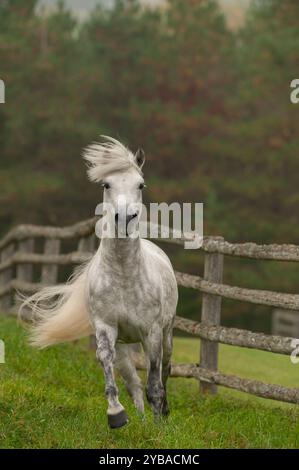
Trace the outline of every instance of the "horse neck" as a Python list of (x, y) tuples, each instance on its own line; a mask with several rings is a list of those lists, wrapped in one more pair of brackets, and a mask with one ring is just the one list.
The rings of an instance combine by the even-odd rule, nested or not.
[(103, 238), (101, 242), (101, 260), (111, 269), (122, 273), (127, 270), (130, 274), (138, 268), (140, 264), (141, 254), (141, 250), (140, 237), (134, 239), (130, 238)]

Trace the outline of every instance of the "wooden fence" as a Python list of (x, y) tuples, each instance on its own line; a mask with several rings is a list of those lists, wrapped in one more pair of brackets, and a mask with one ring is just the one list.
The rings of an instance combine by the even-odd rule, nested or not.
[(272, 312), (272, 321), (271, 328), (272, 334), (277, 335), (291, 336), (295, 338), (299, 338), (299, 311), (294, 312), (279, 308), (275, 308)]
[[(219, 237), (205, 237), (201, 249), (205, 254), (204, 277), (176, 272), (178, 285), (194, 289), (203, 293), (201, 322), (197, 322), (181, 317), (176, 317), (175, 328), (200, 338), (200, 364), (172, 364), (171, 375), (177, 377), (192, 377), (199, 380), (202, 392), (215, 394), (219, 385), (249, 393), (262, 397), (299, 404), (299, 388), (290, 388), (225, 374), (218, 371), (218, 347), (219, 343), (290, 355), (294, 348), (292, 344), (293, 338), (270, 335), (221, 326), (221, 297), (292, 310), (299, 310), (299, 295), (249, 289), (223, 284), (222, 279), (224, 255), (256, 259), (287, 261), (299, 261), (299, 246), (291, 245), (259, 245), (254, 243), (232, 244)], [(97, 240), (94, 234), (94, 227), (97, 219), (94, 218), (69, 227), (51, 227), (28, 225), (21, 225), (11, 230), (0, 242), (0, 304), (3, 312), (14, 312), (16, 308), (15, 289), (27, 293), (34, 293), (40, 286), (57, 283), (59, 266), (69, 267), (85, 261), (96, 248)], [(67, 240), (77, 245), (75, 251), (63, 252), (62, 245)], [(191, 239), (186, 236), (179, 239), (163, 239), (169, 243), (183, 244)], [(35, 277), (41, 280), (34, 283)], [(41, 270), (37, 275), (36, 269)]]

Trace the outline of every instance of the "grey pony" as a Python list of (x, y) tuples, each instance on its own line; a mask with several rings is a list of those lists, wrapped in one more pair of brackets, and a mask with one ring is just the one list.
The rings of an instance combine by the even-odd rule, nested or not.
[(177, 284), (172, 266), (166, 254), (156, 245), (149, 240), (140, 238), (136, 232), (138, 226), (144, 181), (141, 169), (144, 162), (143, 152), (139, 151), (134, 154), (118, 141), (107, 136), (103, 143), (95, 143), (86, 148), (83, 155), (88, 164), (88, 174), (91, 181), (103, 184), (103, 202), (109, 207), (107, 220), (113, 221), (116, 237), (104, 235), (97, 251), (90, 261), (79, 269), (67, 284), (45, 288), (24, 301), (22, 308), (28, 306), (32, 309), (35, 320), (31, 333), (31, 343), (35, 346), (42, 348), (61, 342), (69, 341), (95, 332), (97, 345), (96, 356), (104, 371), (108, 405), (107, 414), (110, 427), (115, 428), (125, 425), (129, 420), (120, 399), (114, 373), (114, 366), (118, 369), (138, 411), (144, 415), (143, 389), (132, 356), (132, 343), (141, 343), (146, 357), (147, 371), (146, 397), (152, 408), (155, 417), (166, 416), (169, 412), (166, 393), (166, 383), (170, 373), (172, 349), (172, 332), (178, 297)]

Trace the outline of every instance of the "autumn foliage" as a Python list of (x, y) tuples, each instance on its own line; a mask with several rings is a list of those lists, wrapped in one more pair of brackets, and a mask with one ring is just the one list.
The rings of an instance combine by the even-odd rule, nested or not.
[[(55, 11), (47, 15), (37, 13), (35, 0), (7, 0), (0, 3), (0, 77), (6, 83), (6, 105), (0, 105), (0, 229), (2, 234), (15, 223), (68, 224), (93, 215), (95, 206), (101, 196), (99, 187), (88, 184), (80, 150), (101, 134), (114, 135), (135, 149), (143, 147), (147, 156), (147, 201), (196, 201), (205, 203), (205, 234), (220, 234), (233, 241), (284, 242), (299, 243), (298, 181), (299, 167), (299, 107), (290, 103), (290, 81), (298, 77), (299, 41), (299, 4), (297, 0), (266, 0), (254, 1), (241, 30), (231, 32), (217, 2), (212, 0), (168, 0), (167, 5), (158, 10), (141, 7), (137, 0), (116, 0), (114, 8), (97, 7), (85, 22), (79, 22), (60, 2)], [(198, 254), (177, 255), (177, 265), (198, 273)], [(258, 267), (265, 281), (264, 287), (280, 287), (280, 281), (273, 279), (270, 268)], [(294, 275), (281, 283), (287, 289), (298, 288)], [(244, 275), (245, 283), (257, 284), (257, 273), (254, 268), (250, 275)], [(229, 280), (234, 280), (234, 274), (228, 274)]]

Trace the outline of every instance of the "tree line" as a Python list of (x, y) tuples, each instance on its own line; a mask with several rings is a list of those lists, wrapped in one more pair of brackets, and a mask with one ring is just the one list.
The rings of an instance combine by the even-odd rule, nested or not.
[[(0, 230), (2, 234), (17, 223), (68, 224), (93, 215), (95, 206), (101, 197), (99, 188), (87, 182), (81, 155), (82, 148), (102, 134), (111, 135), (125, 142), (133, 149), (143, 146), (147, 159), (145, 169), (147, 180), (146, 197), (148, 201), (204, 202), (204, 234), (222, 235), (230, 241), (256, 241), (262, 243), (299, 243), (298, 186), (299, 161), (298, 154), (298, 107), (290, 102), (290, 84), (298, 73), (299, 37), (299, 3), (295, 0), (254, 0), (243, 25), (238, 31), (231, 31), (217, 2), (213, 0), (170, 0), (160, 9), (147, 9), (136, 0), (116, 0), (110, 9), (101, 3), (84, 22), (80, 21), (59, 1), (55, 10), (46, 15), (37, 12), (37, 0), (5, 0), (0, 3), (0, 77), (6, 84), (6, 103), (0, 105)], [(258, 264), (245, 266), (243, 274), (228, 266), (227, 280), (261, 287), (261, 278), (264, 287), (298, 291), (296, 270), (290, 268), (287, 276), (280, 276), (286, 267)], [(175, 254), (177, 267), (199, 273), (200, 254), (186, 252)], [(191, 300), (190, 309), (186, 295), (185, 306), (192, 312), (195, 308)]]

